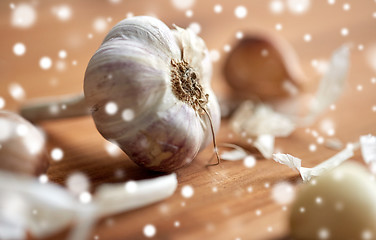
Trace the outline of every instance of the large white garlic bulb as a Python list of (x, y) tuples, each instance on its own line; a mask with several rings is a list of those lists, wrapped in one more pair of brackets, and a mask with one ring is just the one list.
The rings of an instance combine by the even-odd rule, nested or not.
[(209, 116), (211, 116), (214, 131), (218, 130), (220, 122), (220, 116), (218, 102), (210, 86), (212, 71), (211, 63), (207, 49), (203, 40), (197, 36), (190, 30), (185, 30), (178, 27), (174, 30), (170, 30), (162, 21), (151, 17), (142, 16), (126, 19), (120, 22), (109, 32), (104, 41), (90, 61), (85, 74), (84, 91), (86, 100), (91, 108), (94, 121), (99, 132), (106, 138), (117, 142), (124, 152), (136, 163), (149, 169), (160, 171), (172, 171), (192, 161), (200, 150), (210, 143), (212, 134)]

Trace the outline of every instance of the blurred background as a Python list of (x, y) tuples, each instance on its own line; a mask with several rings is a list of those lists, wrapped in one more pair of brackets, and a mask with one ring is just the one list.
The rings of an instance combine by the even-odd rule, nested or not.
[[(15, 111), (25, 102), (33, 98), (78, 93), (82, 91), (84, 74), (88, 62), (100, 45), (106, 34), (118, 21), (131, 16), (146, 15), (157, 17), (170, 27), (174, 24), (184, 28), (190, 28), (205, 40), (213, 62), (214, 72), (212, 83), (214, 90), (219, 98), (225, 98), (230, 93), (223, 74), (223, 62), (237, 42), (252, 31), (264, 31), (285, 39), (295, 51), (300, 61), (300, 66), (308, 79), (303, 86), (306, 92), (314, 91), (320, 78), (327, 68), (329, 59), (333, 51), (345, 43), (351, 45), (350, 70), (344, 94), (332, 109), (327, 111), (311, 129), (316, 129), (323, 137), (327, 136), (320, 126), (328, 120), (333, 131), (329, 134), (345, 142), (357, 140), (361, 134), (376, 134), (376, 0), (347, 1), (343, 0), (204, 0), (45, 0), (15, 1), (1, 0), (0, 5), (0, 109)], [(92, 233), (99, 239), (144, 239), (141, 227), (152, 221), (157, 227), (156, 239), (259, 239), (279, 239), (288, 236), (287, 212), (270, 199), (270, 189), (266, 185), (285, 179), (295, 179), (296, 174), (289, 170), (265, 161), (260, 163), (260, 168), (245, 170), (240, 167), (232, 167), (225, 163), (220, 167), (223, 171), (219, 173), (213, 170), (208, 173), (202, 166), (207, 159), (201, 159), (198, 163), (178, 172), (179, 182), (195, 186), (195, 199), (191, 199), (186, 208), (182, 207), (182, 198), (176, 195), (166, 203), (103, 220)], [(141, 172), (136, 165), (124, 160), (124, 153), (114, 157), (107, 154), (101, 137), (96, 131), (90, 118), (42, 124), (49, 137), (49, 149), (58, 146), (64, 150), (64, 161), (52, 163), (47, 175), (51, 180), (63, 185), (67, 176), (77, 169), (86, 173), (92, 183), (92, 189), (103, 182), (113, 182), (130, 178), (143, 178), (142, 174), (149, 176), (154, 174)], [(275, 142), (278, 149), (309, 160), (307, 164), (312, 166), (334, 153), (316, 142), (314, 138), (301, 129), (288, 138)], [(231, 138), (225, 119), (218, 138), (227, 141)], [(212, 181), (223, 188), (222, 192), (214, 196), (212, 192)], [(243, 199), (250, 183), (254, 188), (254, 195)], [(127, 174), (116, 175), (114, 169), (123, 169)], [(106, 168), (108, 162), (117, 167)], [(182, 225), (178, 228), (173, 224), (177, 221)], [(63, 239), (63, 234), (53, 239)], [(239, 186), (239, 177), (243, 181)], [(228, 183), (235, 179), (233, 184)]]

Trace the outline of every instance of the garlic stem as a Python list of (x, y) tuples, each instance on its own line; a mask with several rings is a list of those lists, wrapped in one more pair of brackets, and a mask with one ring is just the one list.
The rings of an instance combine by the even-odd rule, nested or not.
[(25, 118), (32, 122), (36, 122), (44, 120), (57, 119), (90, 115), (90, 108), (86, 105), (85, 100), (83, 93), (82, 93), (78, 95), (66, 95), (61, 97), (55, 98), (43, 98), (34, 100), (22, 106), (20, 110), (20, 114)]

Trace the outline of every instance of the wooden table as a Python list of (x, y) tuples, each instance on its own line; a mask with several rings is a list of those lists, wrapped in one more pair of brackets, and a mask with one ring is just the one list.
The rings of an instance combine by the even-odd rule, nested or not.
[[(329, 138), (320, 128), (322, 121), (331, 120), (335, 125), (335, 137), (344, 142), (356, 141), (363, 134), (376, 134), (376, 105), (376, 85), (370, 82), (376, 75), (376, 69), (371, 67), (367, 56), (372, 48), (376, 48), (376, 2), (371, 0), (353, 1), (337, 0), (333, 6), (323, 0), (310, 2), (310, 8), (303, 14), (293, 14), (286, 8), (282, 14), (273, 14), (269, 9), (269, 1), (197, 1), (191, 9), (193, 16), (174, 8), (170, 1), (130, 0), (115, 4), (110, 1), (68, 0), (30, 1), (37, 13), (36, 21), (32, 27), (24, 29), (12, 27), (10, 22), (12, 10), (9, 1), (0, 1), (0, 28), (2, 34), (0, 48), (0, 95), (6, 102), (5, 109), (17, 111), (22, 102), (12, 98), (7, 87), (18, 82), (26, 92), (24, 101), (39, 97), (81, 92), (84, 73), (88, 61), (100, 44), (109, 28), (130, 13), (137, 15), (151, 14), (160, 18), (170, 26), (174, 23), (185, 28), (194, 21), (201, 25), (200, 35), (206, 42), (209, 50), (219, 50), (220, 60), (214, 63), (213, 86), (219, 97), (226, 96), (228, 89), (222, 75), (223, 62), (227, 54), (222, 48), (227, 44), (234, 45), (236, 32), (261, 29), (275, 33), (287, 39), (299, 55), (303, 69), (311, 81), (305, 85), (305, 91), (312, 91), (316, 87), (319, 76), (310, 63), (315, 59), (328, 59), (334, 49), (345, 43), (352, 43), (350, 74), (345, 92), (336, 104), (336, 110), (327, 112), (310, 128), (325, 138)], [(136, 210), (102, 219), (93, 230), (90, 239), (145, 239), (142, 228), (147, 224), (154, 224), (157, 230), (154, 239), (288, 239), (288, 221), (289, 206), (278, 205), (271, 197), (271, 190), (276, 182), (287, 181), (295, 185), (300, 182), (296, 172), (269, 159), (263, 159), (254, 148), (248, 148), (258, 159), (255, 168), (246, 168), (242, 162), (223, 162), (217, 167), (204, 168), (211, 153), (211, 145), (187, 167), (177, 171), (179, 185), (175, 194), (167, 200)], [(64, 159), (59, 162), (52, 162), (48, 172), (50, 180), (63, 185), (71, 172), (83, 172), (90, 178), (93, 192), (99, 184), (152, 177), (157, 175), (141, 169), (129, 160), (124, 153), (113, 158), (104, 150), (105, 141), (96, 130), (91, 117), (83, 117), (74, 119), (45, 122), (41, 125), (48, 135), (48, 150), (59, 146), (64, 152)], [(304, 160), (303, 165), (312, 167), (337, 152), (317, 143), (315, 138), (304, 129), (298, 129), (289, 137), (276, 139), (276, 149), (285, 153), (289, 153)], [(221, 143), (239, 143), (238, 139), (233, 137), (227, 120), (223, 120), (217, 139)], [(62, 4), (71, 8), (71, 17), (65, 21), (59, 20), (54, 13), (54, 9)], [(248, 10), (247, 16), (241, 20), (235, 17), (234, 10), (237, 5), (244, 5)], [(92, 23), (98, 18), (106, 19), (108, 26), (104, 31), (95, 31)], [(26, 47), (25, 55), (17, 56), (11, 51), (16, 42), (22, 42)], [(188, 199), (182, 197), (180, 190), (185, 185), (191, 185), (195, 191), (193, 197)], [(39, 67), (39, 59), (44, 56), (50, 57), (53, 63), (50, 69), (44, 70)], [(64, 239), (67, 233), (66, 229), (50, 239)], [(214, 4), (220, 4), (223, 8), (222, 13), (214, 13)], [(58, 52), (63, 49), (67, 51), (66, 59), (59, 59)], [(303, 41), (304, 34), (310, 34), (313, 39), (309, 42)], [(311, 143), (317, 144), (317, 151), (308, 151)], [(341, 28), (348, 28), (348, 36), (341, 36)], [(344, 11), (344, 3), (350, 3), (350, 10)], [(362, 161), (359, 150), (353, 158)], [(274, 26), (282, 23), (282, 30), (277, 31)], [(375, 67), (376, 57), (374, 49), (373, 62)], [(124, 171), (124, 177), (119, 176), (119, 171)], [(13, 1), (16, 7), (20, 3)], [(180, 223), (178, 227), (173, 224)]]

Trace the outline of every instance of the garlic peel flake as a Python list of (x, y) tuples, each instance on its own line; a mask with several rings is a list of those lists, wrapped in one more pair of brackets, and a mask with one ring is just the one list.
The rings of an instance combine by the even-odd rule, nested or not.
[(362, 156), (364, 160), (367, 164), (374, 163), (376, 163), (376, 136), (368, 135), (363, 135), (365, 136), (360, 136), (360, 140), (361, 150)]
[(312, 168), (306, 168), (301, 166), (301, 159), (295, 157), (288, 154), (276, 153), (278, 154), (273, 154), (273, 160), (277, 162), (287, 166), (298, 171), (300, 174), (304, 182), (310, 181), (312, 177), (317, 177), (331, 169), (335, 168), (343, 162), (351, 158), (354, 154), (354, 150), (358, 147), (356, 146), (349, 146), (344, 149), (335, 155), (316, 166)]

